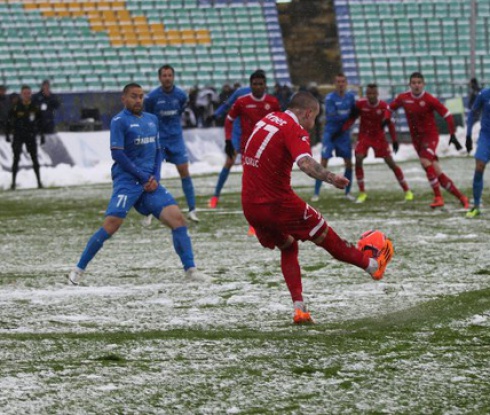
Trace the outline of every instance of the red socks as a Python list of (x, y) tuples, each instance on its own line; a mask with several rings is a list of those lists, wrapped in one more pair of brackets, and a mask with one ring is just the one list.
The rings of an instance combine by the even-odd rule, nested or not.
[(284, 278), (292, 297), (292, 301), (303, 301), (302, 292), (302, 284), (300, 267), (298, 259), (298, 242), (294, 241), (288, 248), (281, 250), (281, 267)]

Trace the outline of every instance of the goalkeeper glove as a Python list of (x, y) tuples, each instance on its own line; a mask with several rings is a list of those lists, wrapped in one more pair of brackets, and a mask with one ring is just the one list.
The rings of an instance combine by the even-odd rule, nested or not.
[(462, 147), (457, 138), (455, 134), (451, 134), (449, 142), (449, 146), (451, 144), (453, 144), (458, 151), (462, 149)]
[(40, 144), (43, 145), (45, 144), (45, 136), (43, 135), (41, 135), (40, 140)]
[(399, 148), (399, 143), (397, 141), (393, 141), (392, 144), (394, 153), (396, 154), (398, 152)]
[(233, 159), (235, 155), (235, 150), (231, 141), (232, 140), (226, 140), (225, 143), (225, 152), (230, 159)]
[(465, 146), (468, 153), (468, 154), (471, 153), (471, 152), (473, 148), (473, 144), (471, 135), (469, 135), (466, 137), (466, 141)]

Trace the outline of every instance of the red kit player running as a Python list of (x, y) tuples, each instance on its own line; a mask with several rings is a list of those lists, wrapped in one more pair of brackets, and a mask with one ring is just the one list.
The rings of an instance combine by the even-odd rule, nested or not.
[(328, 251), (335, 259), (352, 264), (366, 271), (375, 279), (381, 279), (388, 263), (393, 255), (392, 241), (386, 240), (376, 260), (339, 237), (318, 211), (310, 206), (295, 194), (291, 186), (291, 173), (294, 162), (305, 173), (311, 177), (331, 184), (340, 189), (344, 189), (350, 181), (344, 177), (333, 173), (321, 166), (311, 155), (310, 140), (307, 130), (312, 128), (319, 109), (318, 100), (308, 92), (299, 92), (294, 95), (285, 112), (276, 112), (269, 114), (257, 123), (253, 132), (247, 141), (242, 156), (243, 171), (242, 186), (242, 204), (246, 220), (255, 228), (257, 237), (262, 246), (272, 249), (278, 247), (281, 252), (281, 269), (292, 298), (294, 309), (294, 322), (298, 324), (313, 322), (303, 300), (301, 271), (298, 259), (298, 240), (309, 240)]
[[(382, 158), (395, 175), (400, 185), (405, 193), (405, 200), (409, 201), (413, 200), (413, 194), (404, 178), (402, 170), (394, 161), (387, 141), (382, 123), (388, 106), (386, 102), (379, 100), (379, 94), (377, 84), (369, 84), (366, 88), (366, 99), (359, 99), (355, 105), (356, 109), (341, 130), (348, 131), (359, 116), (360, 122), (358, 140), (355, 149), (355, 173), (360, 193), (356, 199), (356, 203), (364, 203), (368, 197), (365, 191), (363, 161), (366, 157), (370, 146), (374, 151), (375, 157)], [(394, 152), (397, 153), (398, 145), (395, 128), (391, 120), (388, 125), (393, 145)]]
[[(419, 157), (422, 166), (425, 170), (429, 182), (434, 192), (434, 200), (430, 207), (435, 208), (444, 206), (444, 200), (441, 194), (440, 185), (458, 198), (465, 209), (469, 208), (468, 198), (460, 192), (449, 177), (443, 173), (436, 153), (439, 137), (434, 114), (434, 110), (446, 120), (451, 136), (449, 143), (455, 145), (457, 149), (462, 148), (455, 135), (455, 126), (453, 117), (447, 108), (436, 98), (424, 90), (425, 84), (423, 74), (415, 71), (410, 77), (410, 90), (397, 96), (389, 105), (389, 110), (394, 111), (401, 107), (405, 110), (413, 145)], [(391, 116), (391, 111), (386, 112), (384, 124), (386, 124)]]

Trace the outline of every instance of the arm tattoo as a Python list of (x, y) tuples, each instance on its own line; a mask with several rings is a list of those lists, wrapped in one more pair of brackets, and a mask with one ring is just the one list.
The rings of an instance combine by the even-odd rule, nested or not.
[(303, 172), (309, 176), (315, 179), (321, 180), (328, 183), (332, 184), (334, 179), (334, 174), (324, 168), (321, 164), (316, 161), (310, 156), (305, 156), (298, 161), (298, 165)]

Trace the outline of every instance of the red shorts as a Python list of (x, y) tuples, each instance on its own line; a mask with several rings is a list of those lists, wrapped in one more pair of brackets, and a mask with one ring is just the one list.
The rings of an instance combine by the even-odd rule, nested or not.
[(375, 157), (380, 158), (385, 158), (391, 155), (391, 151), (388, 142), (384, 139), (361, 139), (356, 143), (355, 150), (355, 155), (367, 155), (369, 148), (373, 148)]
[(295, 240), (315, 240), (329, 227), (321, 214), (296, 195), (294, 194), (281, 203), (269, 204), (263, 204), (243, 203), (243, 210), (246, 218), (250, 225), (254, 227), (258, 240), (264, 247), (273, 249), (277, 246), (281, 246), (285, 244), (289, 235), (293, 236)]
[(439, 137), (429, 137), (422, 139), (412, 140), (413, 145), (419, 157), (419, 158), (423, 158), (427, 159), (431, 161), (438, 161), (438, 158), (436, 154), (436, 149), (438, 145)]

